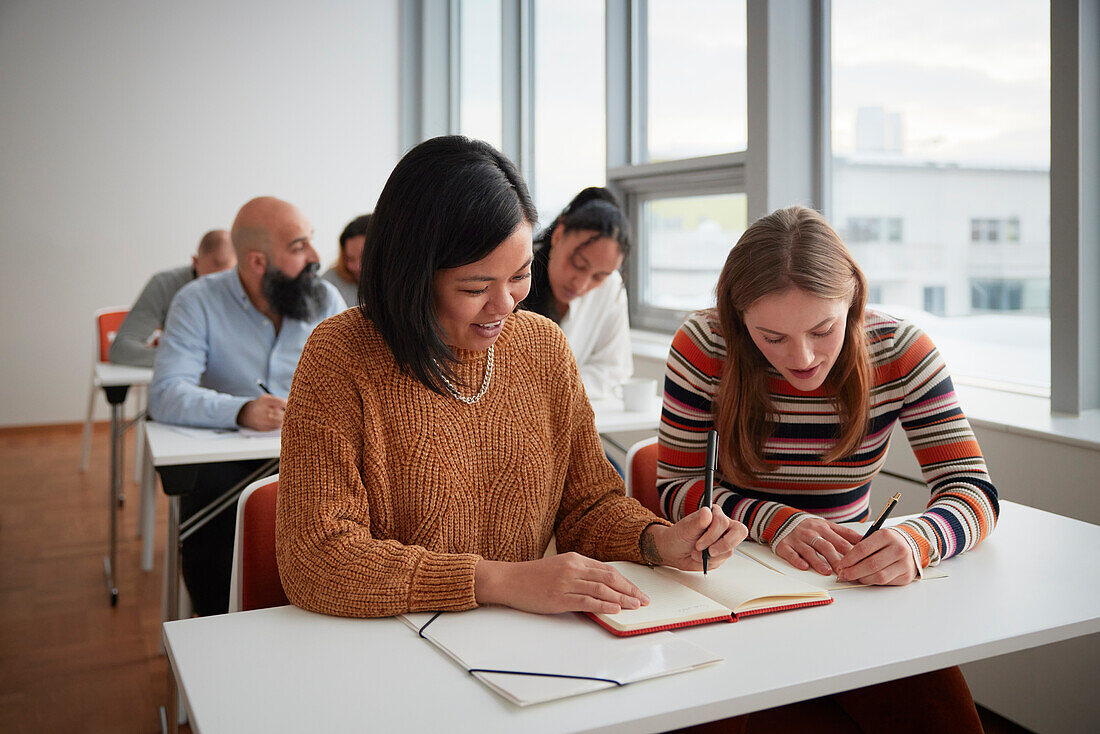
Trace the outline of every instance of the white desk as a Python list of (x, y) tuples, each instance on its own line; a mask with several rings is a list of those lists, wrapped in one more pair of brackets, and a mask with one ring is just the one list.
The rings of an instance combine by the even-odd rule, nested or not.
[[(123, 435), (130, 425), (124, 421), (122, 411), (129, 389), (133, 386), (148, 385), (152, 378), (152, 369), (101, 362), (94, 364), (94, 382), (103, 389), (111, 409), (111, 416), (109, 510), (109, 551), (104, 560), (105, 572), (112, 606), (117, 605), (118, 591), (115, 576), (117, 565), (118, 509), (122, 501), (122, 489)], [(143, 517), (147, 511), (146, 497), (143, 492), (141, 513)]]
[[(944, 564), (950, 577), (902, 587), (838, 591), (831, 606), (749, 618), (732, 625), (708, 625), (676, 632), (725, 657), (724, 663), (706, 669), (527, 708), (516, 707), (499, 698), (396, 619), (355, 620), (326, 617), (287, 607), (165, 623), (164, 638), (174, 671), (186, 695), (192, 722), (202, 734), (233, 732), (362, 731), (539, 732), (656, 732), (762, 709), (1059, 641), (1100, 631), (1100, 528), (1005, 501), (999, 527), (983, 546)], [(805, 652), (796, 660), (774, 653), (797, 644)]]

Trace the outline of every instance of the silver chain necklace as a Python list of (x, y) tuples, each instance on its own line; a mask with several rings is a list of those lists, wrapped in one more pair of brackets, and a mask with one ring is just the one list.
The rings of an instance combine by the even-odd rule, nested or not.
[(461, 394), (458, 390), (447, 378), (441, 371), (440, 375), (453, 397), (467, 404), (473, 404), (478, 402), (485, 394), (489, 386), (492, 376), (494, 360), (494, 353), (493, 344), (488, 348), (487, 359), (487, 363), (484, 377), (479, 391), (473, 396), (466, 396)]

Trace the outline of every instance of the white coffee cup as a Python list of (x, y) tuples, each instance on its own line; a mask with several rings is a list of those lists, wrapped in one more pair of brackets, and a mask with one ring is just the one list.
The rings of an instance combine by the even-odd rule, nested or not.
[(650, 378), (633, 377), (622, 384), (621, 388), (624, 410), (635, 412), (647, 411), (653, 406), (657, 399), (657, 381)]

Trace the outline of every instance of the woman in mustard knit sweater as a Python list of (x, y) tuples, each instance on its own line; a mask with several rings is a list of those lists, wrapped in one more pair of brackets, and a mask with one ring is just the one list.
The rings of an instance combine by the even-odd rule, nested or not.
[[(295, 374), (283, 426), (276, 546), (282, 584), (289, 599), (302, 608), (335, 615), (369, 617), (430, 610), (463, 610), (482, 604), (500, 604), (533, 612), (594, 611), (611, 613), (649, 603), (643, 593), (601, 560), (628, 560), (694, 570), (701, 568), (701, 551), (709, 548), (712, 566), (728, 558), (748, 531), (719, 512), (702, 509), (671, 525), (624, 496), (622, 481), (605, 458), (573, 356), (561, 330), (546, 318), (516, 309), (528, 292), (536, 209), (515, 166), (488, 144), (453, 136), (432, 139), (413, 148), (396, 166), (381, 194), (368, 229), (359, 288), (360, 306), (321, 323), (309, 338)], [(561, 555), (543, 558), (544, 549), (555, 535)]]

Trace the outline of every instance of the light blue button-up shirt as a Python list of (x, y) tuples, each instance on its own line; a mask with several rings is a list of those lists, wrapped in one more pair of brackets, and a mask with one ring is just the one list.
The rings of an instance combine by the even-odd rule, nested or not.
[(237, 267), (197, 279), (180, 289), (172, 301), (156, 353), (153, 378), (149, 394), (149, 413), (156, 421), (200, 427), (236, 428), (236, 416), (246, 403), (263, 394), (255, 381), (262, 380), (275, 396), (288, 397), (293, 374), (308, 336), (320, 321), (343, 311), (346, 307), (339, 293), (330, 283), (324, 282), (326, 301), (319, 318), (308, 322), (284, 317), (278, 335), (272, 322), (252, 305), (239, 278)]

